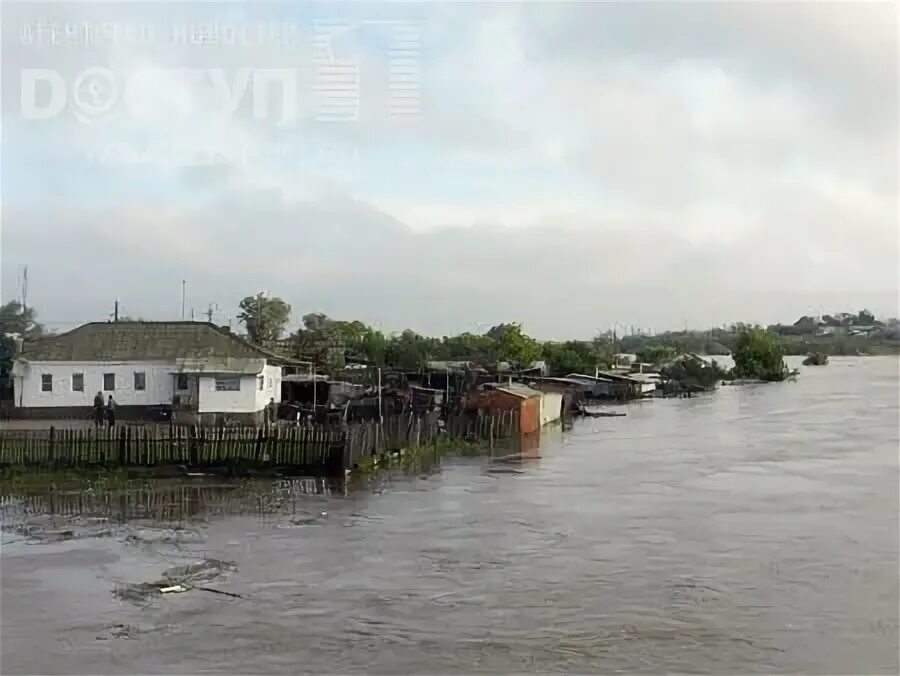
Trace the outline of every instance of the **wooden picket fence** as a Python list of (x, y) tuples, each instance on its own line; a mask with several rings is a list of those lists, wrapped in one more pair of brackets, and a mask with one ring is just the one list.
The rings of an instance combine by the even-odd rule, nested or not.
[(194, 467), (232, 465), (287, 466), (299, 468), (339, 470), (342, 466), (345, 435), (341, 430), (322, 428), (211, 428), (176, 426), (156, 426), (136, 427), (124, 426), (117, 429), (55, 429), (0, 432), (0, 465), (59, 467), (102, 466), (141, 466), (184, 465)]
[(393, 416), (380, 423), (375, 421), (349, 424), (344, 459), (345, 468), (353, 468), (361, 459), (412, 446), (425, 446), (433, 444), (440, 439), (465, 440), (491, 444), (495, 441), (518, 439), (519, 420), (517, 412), (499, 412), (489, 415), (475, 415), (469, 411), (440, 416), (436, 413), (430, 413), (424, 416), (416, 416), (412, 413)]
[(459, 439), (484, 442), (492, 447), (496, 441), (518, 439), (518, 415), (513, 412), (499, 412), (489, 415), (475, 415), (468, 411), (440, 416), (436, 411), (420, 416), (413, 413), (391, 416), (383, 420), (342, 425), (317, 425), (301, 427), (229, 427), (209, 428), (190, 426), (121, 426), (117, 428), (50, 428), (46, 430), (0, 430), (0, 466), (52, 467), (155, 467), (162, 466), (291, 468), (318, 475), (336, 475), (357, 465), (361, 459), (409, 447), (431, 445), (442, 439)]

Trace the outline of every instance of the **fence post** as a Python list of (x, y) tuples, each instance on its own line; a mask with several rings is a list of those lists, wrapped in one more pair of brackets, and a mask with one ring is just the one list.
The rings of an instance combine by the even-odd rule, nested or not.
[(118, 457), (119, 466), (123, 466), (127, 464), (127, 428), (124, 426), (120, 428), (119, 440)]
[(490, 420), (489, 439), (490, 437), (490, 456), (493, 460), (494, 448), (494, 432), (495, 418), (495, 414), (492, 414)]
[(199, 464), (198, 453), (198, 443), (196, 426), (192, 425), (188, 431), (188, 455), (190, 466), (196, 466)]
[(51, 425), (49, 432), (49, 441), (48, 458), (49, 464), (55, 464), (55, 427)]
[(254, 458), (257, 465), (261, 460), (261, 456), (264, 436), (264, 432), (263, 428), (259, 428), (257, 435)]

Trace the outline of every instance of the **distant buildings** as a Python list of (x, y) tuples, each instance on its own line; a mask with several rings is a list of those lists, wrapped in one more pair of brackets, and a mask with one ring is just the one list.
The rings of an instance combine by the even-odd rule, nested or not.
[(836, 336), (841, 335), (874, 337), (890, 337), (895, 333), (889, 329), (891, 320), (884, 322), (877, 320), (871, 312), (864, 310), (857, 313), (842, 312), (833, 314), (825, 314), (820, 317), (806, 316), (801, 317), (791, 325), (775, 325), (770, 329), (783, 335), (803, 335)]

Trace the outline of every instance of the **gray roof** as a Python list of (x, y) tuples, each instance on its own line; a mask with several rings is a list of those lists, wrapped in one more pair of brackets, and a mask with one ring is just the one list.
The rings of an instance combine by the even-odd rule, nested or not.
[(573, 377), (535, 377), (530, 379), (531, 380), (538, 384), (553, 384), (574, 386), (581, 387), (585, 387), (585, 381), (582, 379), (577, 379)]
[(243, 339), (211, 323), (197, 322), (157, 322), (129, 321), (113, 323), (90, 323), (60, 335), (25, 343), (21, 358), (30, 361), (170, 361), (182, 359), (217, 359), (234, 358), (279, 360), (277, 355), (252, 345)]
[(519, 383), (487, 383), (483, 385), (487, 389), (493, 389), (522, 398), (541, 397), (541, 392)]

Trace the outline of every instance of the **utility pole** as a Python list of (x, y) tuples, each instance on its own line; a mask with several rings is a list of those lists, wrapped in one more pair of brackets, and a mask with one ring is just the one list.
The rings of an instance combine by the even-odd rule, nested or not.
[(208, 322), (212, 324), (213, 313), (222, 309), (216, 304), (209, 304), (207, 311), (203, 314), (206, 314)]
[(181, 314), (181, 318), (183, 322), (185, 318), (185, 303), (186, 285), (186, 281), (182, 279), (182, 293)]
[(378, 402), (379, 422), (383, 424), (382, 394), (382, 371), (380, 367), (377, 370), (377, 374), (378, 398)]
[(316, 420), (317, 392), (317, 381), (315, 368), (315, 364), (314, 362), (310, 364), (310, 375), (312, 383), (313, 393), (313, 422), (317, 421)]
[(114, 303), (114, 313), (113, 317), (115, 322), (117, 323), (119, 318), (119, 302), (117, 298)]
[(22, 314), (25, 315), (27, 310), (27, 297), (28, 275), (28, 267), (29, 266), (25, 265), (23, 270), (22, 293)]

